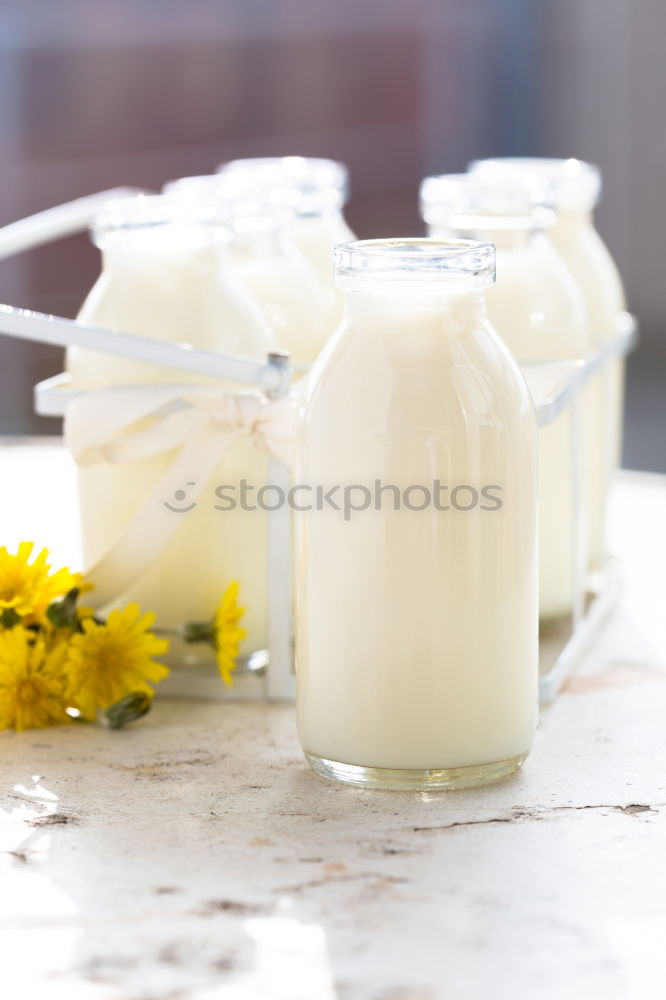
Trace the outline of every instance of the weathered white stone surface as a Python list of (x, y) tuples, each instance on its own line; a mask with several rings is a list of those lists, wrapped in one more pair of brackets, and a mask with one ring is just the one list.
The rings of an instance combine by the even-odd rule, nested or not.
[(374, 792), (337, 787), (312, 775), (301, 758), (291, 707), (161, 701), (144, 721), (119, 733), (86, 726), (0, 736), (0, 996), (9, 1000), (462, 1000), (662, 1000), (666, 993), (666, 625), (664, 594), (666, 488), (659, 479), (626, 478), (616, 496), (615, 531), (627, 569), (626, 597), (580, 673), (543, 717), (534, 753), (519, 776), (486, 790), (432, 794)]

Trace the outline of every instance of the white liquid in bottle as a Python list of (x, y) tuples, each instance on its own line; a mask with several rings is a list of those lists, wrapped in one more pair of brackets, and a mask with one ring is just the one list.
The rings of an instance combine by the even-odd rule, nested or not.
[[(489, 290), (487, 304), (490, 321), (502, 336), (517, 360), (579, 359), (585, 355), (586, 340), (583, 308), (575, 285), (545, 237), (537, 234), (522, 250), (502, 245), (501, 237), (494, 233), (497, 244), (497, 284)], [(577, 562), (573, 477), (575, 473), (573, 462), (570, 417), (563, 412), (552, 424), (541, 429), (539, 435), (539, 598), (540, 618), (544, 621), (556, 619), (570, 613), (574, 606)]]
[(281, 233), (274, 227), (257, 229), (253, 226), (244, 226), (240, 219), (235, 228), (235, 236), (231, 246), (230, 263), (233, 275), (260, 305), (265, 320), (272, 329), (280, 348), (289, 352), (296, 366), (313, 362), (335, 328), (334, 299), (329, 289), (320, 283), (305, 258), (292, 242), (290, 234), (285, 231)]
[[(619, 274), (607, 248), (593, 224), (591, 205), (579, 204), (562, 201), (552, 233), (553, 241), (577, 281), (586, 305), (592, 350), (597, 350), (612, 336), (619, 312), (626, 308), (626, 299)], [(589, 527), (589, 568), (593, 571), (602, 570), (606, 556), (606, 526), (608, 493), (615, 473), (621, 462), (625, 368), (624, 360), (616, 360), (585, 389), (588, 409), (593, 417), (585, 424), (585, 452), (593, 457), (590, 470), (585, 477), (585, 485), (591, 508), (597, 512)]]
[[(593, 352), (614, 335), (618, 313), (626, 307), (624, 292), (619, 274), (607, 248), (595, 228), (592, 213), (601, 192), (601, 176), (597, 167), (575, 159), (501, 158), (474, 162), (470, 167), (472, 174), (488, 179), (497, 178), (549, 185), (556, 211), (556, 221), (550, 232), (552, 240), (571, 272), (582, 294), (587, 312), (588, 342)], [(589, 568), (595, 572), (603, 567), (606, 553), (605, 527), (608, 490), (621, 457), (624, 363), (618, 360), (586, 387), (582, 408), (586, 411), (584, 426), (585, 477), (584, 484), (588, 509), (595, 512), (588, 525)]]
[[(338, 243), (353, 240), (354, 236), (343, 215), (343, 208), (348, 196), (348, 171), (344, 165), (333, 160), (292, 156), (287, 157), (238, 159), (222, 165), (218, 168), (220, 176), (244, 192), (262, 193), (270, 197), (276, 211), (280, 213), (295, 243), (325, 286), (334, 293), (332, 259), (333, 247)], [(336, 294), (333, 312), (336, 326), (341, 316), (342, 304), (340, 296)]]
[[(519, 363), (583, 358), (587, 352), (584, 305), (574, 280), (544, 232), (553, 222), (553, 213), (540, 208), (539, 199), (511, 186), (485, 186), (468, 175), (445, 175), (425, 179), (421, 189), (421, 209), (433, 237), (444, 238), (452, 235), (490, 241), (496, 246), (497, 280), (487, 293), (488, 317)], [(576, 547), (573, 455), (569, 414), (564, 413), (551, 425), (539, 430), (539, 609), (542, 622), (557, 619), (572, 612), (576, 598), (576, 573), (583, 570)]]
[[(339, 319), (336, 298), (330, 279), (323, 282), (309, 259), (300, 248), (289, 219), (277, 209), (268, 192), (250, 190), (220, 174), (180, 178), (165, 185), (163, 194), (181, 205), (214, 206), (227, 221), (233, 234), (228, 261), (234, 279), (249, 292), (262, 311), (264, 320), (272, 329), (280, 348), (289, 352), (297, 370), (299, 362), (307, 365), (313, 361), (335, 328)], [(327, 253), (330, 260), (332, 244), (327, 244)]]
[[(173, 208), (158, 197), (118, 203), (100, 220), (96, 238), (103, 252), (103, 268), (78, 317), (84, 323), (162, 340), (186, 342), (201, 348), (232, 352), (262, 358), (276, 346), (256, 304), (228, 275), (228, 233), (222, 226), (173, 219)], [(118, 598), (111, 606), (137, 601), (144, 609), (156, 611), (161, 627), (176, 627), (189, 620), (209, 620), (227, 584), (235, 578), (241, 582), (241, 601), (248, 608), (243, 623), (249, 632), (241, 650), (242, 656), (267, 646), (265, 582), (265, 517), (259, 512), (218, 512), (209, 495), (193, 510), (180, 516), (178, 529), (143, 576), (126, 589), (119, 580)], [(143, 504), (174, 458), (171, 452), (124, 463), (101, 461), (78, 468), (84, 557), (87, 569), (107, 554), (126, 525)], [(96, 389), (117, 385), (144, 383), (182, 384), (192, 382), (225, 386), (221, 381), (74, 348), (69, 351), (67, 363), (75, 388)], [(260, 485), (265, 479), (265, 456), (239, 441), (224, 454), (209, 485), (237, 483), (242, 477)], [(172, 663), (211, 660), (208, 647), (174, 645)]]
[[(373, 494), (379, 480), (383, 490), (381, 508), (345, 513), (327, 507), (298, 514), (297, 613), (298, 734), (311, 766), (328, 777), (384, 787), (452, 787), (489, 780), (517, 768), (531, 747), (536, 719), (537, 683), (536, 426), (529, 393), (508, 351), (486, 319), (482, 292), (493, 276), (493, 247), (464, 241), (375, 241), (336, 248), (339, 279), (346, 298), (345, 320), (311, 371), (302, 410), (295, 483), (328, 488), (356, 485), (350, 496), (355, 507), (363, 506), (362, 485)], [(422, 509), (426, 489), (437, 481), (444, 490), (438, 498)], [(483, 503), (483, 488), (503, 501)]]

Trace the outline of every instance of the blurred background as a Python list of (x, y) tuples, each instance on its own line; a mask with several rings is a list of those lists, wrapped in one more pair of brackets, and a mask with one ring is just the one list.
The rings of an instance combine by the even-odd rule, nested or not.
[[(124, 184), (155, 189), (176, 176), (211, 172), (221, 160), (242, 156), (300, 154), (343, 159), (351, 169), (352, 198), (346, 215), (359, 236), (411, 235), (422, 231), (417, 212), (417, 186), (425, 173), (463, 170), (469, 159), (493, 155), (576, 156), (599, 164), (605, 187), (596, 220), (624, 275), (631, 310), (639, 315), (643, 342), (629, 364), (624, 466), (666, 473), (666, 296), (662, 285), (666, 140), (664, 125), (666, 6), (662, 0), (328, 0), (5, 0), (0, 7), (0, 225), (77, 196)], [(99, 269), (97, 252), (82, 235), (0, 264), (0, 301), (73, 317)], [(63, 367), (60, 350), (0, 339), (0, 434), (59, 433), (58, 422), (32, 415), (32, 385)]]

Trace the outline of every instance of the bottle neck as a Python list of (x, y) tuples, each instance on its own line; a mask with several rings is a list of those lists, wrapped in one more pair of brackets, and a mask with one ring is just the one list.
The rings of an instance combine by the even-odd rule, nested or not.
[(433, 284), (429, 285), (412, 282), (378, 282), (362, 281), (355, 287), (344, 287), (343, 294), (345, 317), (354, 327), (388, 331), (396, 327), (404, 328), (410, 324), (446, 322), (453, 330), (478, 329), (486, 320), (485, 288), (466, 288), (462, 285), (445, 290)]
[(264, 227), (248, 224), (244, 220), (240, 220), (232, 225), (232, 238), (230, 242), (231, 251), (270, 257), (282, 256), (283, 230), (276, 227)]
[(544, 240), (546, 230), (540, 227), (528, 227), (520, 228), (501, 226), (490, 226), (486, 223), (478, 225), (471, 219), (469, 224), (456, 224), (447, 229), (431, 228), (432, 235), (439, 238), (453, 237), (493, 243), (498, 251), (529, 247), (538, 244)]
[(104, 260), (142, 257), (148, 259), (154, 257), (177, 256), (204, 251), (224, 251), (229, 245), (231, 234), (227, 226), (177, 223), (153, 227), (121, 228), (92, 233), (93, 241), (102, 253)]
[(338, 206), (329, 206), (316, 208), (303, 206), (302, 208), (290, 208), (286, 214), (286, 221), (296, 225), (303, 225), (329, 227), (333, 227), (344, 223), (343, 205)]
[(567, 232), (574, 232), (581, 229), (594, 229), (594, 223), (593, 212), (592, 208), (585, 209), (577, 208), (570, 208), (558, 210), (553, 228), (554, 232), (560, 233)]

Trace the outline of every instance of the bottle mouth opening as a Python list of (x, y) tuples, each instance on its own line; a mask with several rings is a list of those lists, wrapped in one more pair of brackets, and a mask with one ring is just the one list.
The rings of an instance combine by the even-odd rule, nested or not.
[(527, 215), (517, 216), (474, 213), (468, 212), (452, 213), (432, 208), (426, 210), (422, 208), (422, 217), (429, 226), (435, 229), (456, 232), (475, 232), (493, 234), (543, 232), (553, 224), (555, 217), (554, 213), (547, 209)]
[(551, 202), (557, 212), (592, 210), (600, 199), (602, 183), (601, 172), (597, 166), (575, 158), (564, 159), (528, 157), (508, 157), (473, 161), (467, 166), (470, 176), (490, 181), (510, 180), (515, 183), (541, 183), (547, 188)]
[(420, 190), (420, 209), (422, 218), (431, 226), (446, 230), (491, 231), (526, 231), (544, 229), (555, 221), (546, 185), (537, 183), (518, 183), (511, 179), (476, 177), (471, 174), (448, 174), (424, 178)]
[(223, 178), (218, 174), (210, 174), (208, 175), (197, 175), (180, 177), (167, 182), (162, 186), (162, 195), (181, 201), (199, 201), (203, 198), (219, 199), (223, 200), (229, 196), (228, 186)]
[(457, 285), (481, 288), (491, 285), (495, 279), (495, 247), (490, 243), (464, 239), (399, 238), (354, 241), (337, 245), (334, 250), (334, 263), (336, 282), (342, 286), (361, 281), (426, 283), (437, 285)]
[(94, 239), (101, 238), (110, 234), (153, 230), (168, 226), (213, 227), (221, 234), (228, 229), (229, 223), (227, 214), (220, 210), (220, 206), (210, 202), (198, 202), (182, 201), (163, 195), (138, 195), (133, 197), (113, 200), (105, 204), (91, 220), (90, 230)]
[(162, 190), (163, 197), (168, 198), (177, 203), (193, 206), (201, 206), (211, 214), (218, 214), (236, 232), (269, 232), (279, 229), (284, 221), (275, 210), (275, 206), (264, 192), (239, 189), (232, 181), (218, 174), (213, 174), (180, 178), (165, 184)]
[(256, 158), (233, 160), (221, 165), (217, 168), (218, 175), (235, 184), (238, 190), (264, 192), (275, 207), (301, 215), (314, 215), (341, 208), (348, 200), (349, 186), (348, 170), (345, 165), (335, 160), (295, 156)]

